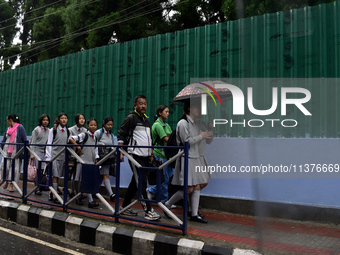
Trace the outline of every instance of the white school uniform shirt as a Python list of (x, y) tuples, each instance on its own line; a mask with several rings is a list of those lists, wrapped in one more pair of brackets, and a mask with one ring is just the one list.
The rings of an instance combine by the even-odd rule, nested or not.
[[(50, 161), (51, 160), (52, 150), (52, 146), (46, 146), (46, 161)], [(53, 128), (51, 128), (49, 134), (47, 144), (52, 144), (53, 140)], [(66, 130), (66, 126), (63, 128), (62, 128), (59, 124), (57, 128), (61, 131), (63, 129), (64, 129), (65, 132), (67, 132)], [(69, 140), (71, 136), (72, 135), (70, 135), (67, 140)]]

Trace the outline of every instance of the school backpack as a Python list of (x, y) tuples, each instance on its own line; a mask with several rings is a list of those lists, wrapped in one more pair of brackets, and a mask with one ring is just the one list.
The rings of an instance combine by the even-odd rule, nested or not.
[[(171, 134), (167, 142), (167, 145), (165, 146), (178, 146), (177, 143), (177, 131), (178, 130), (174, 129)], [(167, 147), (164, 151), (164, 153), (166, 157), (168, 160), (176, 155), (179, 151), (179, 149), (177, 148), (173, 148), (169, 149)], [(170, 164), (170, 167), (175, 168), (176, 161), (175, 161)], [(182, 142), (179, 146), (183, 146)]]

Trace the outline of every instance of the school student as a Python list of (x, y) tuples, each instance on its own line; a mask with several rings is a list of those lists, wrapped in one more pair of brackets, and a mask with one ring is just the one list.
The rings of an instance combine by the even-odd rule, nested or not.
[[(207, 183), (207, 177), (205, 173), (199, 173), (195, 171), (195, 166), (201, 166), (199, 151), (200, 142), (205, 139), (209, 139), (212, 137), (213, 133), (207, 130), (202, 132), (197, 128), (197, 124), (194, 122), (194, 118), (199, 116), (199, 106), (198, 106), (187, 101), (184, 105), (184, 113), (178, 123), (176, 128), (177, 136), (176, 135), (177, 144), (183, 144), (188, 141), (190, 146), (189, 149), (188, 184), (188, 193), (191, 206), (191, 213), (190, 220), (196, 222), (205, 223), (209, 222), (198, 211), (201, 187)], [(184, 157), (181, 157), (176, 160), (174, 175), (172, 182), (173, 185), (184, 186)], [(178, 190), (164, 205), (169, 209), (177, 202), (182, 199), (184, 195), (183, 190)], [(169, 216), (165, 213), (168, 218)]]
[[(97, 128), (97, 122), (94, 118), (87, 120), (87, 132), (77, 135), (73, 136), (69, 139), (70, 143), (79, 145), (76, 148), (78, 154), (81, 158), (86, 164), (95, 164), (99, 158), (98, 153), (98, 148), (94, 146), (97, 145), (97, 139), (94, 134)], [(97, 202), (93, 201), (92, 194), (87, 194), (88, 200), (89, 200), (88, 207), (93, 208), (100, 206)], [(80, 182), (82, 177), (82, 164), (77, 163), (77, 168), (76, 181)], [(88, 145), (92, 145), (94, 147), (83, 147), (83, 148), (78, 144)], [(82, 204), (82, 201), (78, 198), (77, 204)]]
[[(24, 143), (27, 139), (26, 133), (25, 129), (20, 123), (19, 117), (15, 114), (9, 114), (6, 119), (8, 127), (5, 132), (3, 136), (3, 141), (2, 139), (1, 147), (4, 151), (6, 153), (6, 157), (10, 157), (15, 154), (21, 149), (22, 145), (10, 145), (4, 143)], [(18, 185), (19, 181), (19, 177), (22, 164), (22, 160), (18, 157), (15, 161), (15, 173), (14, 180)], [(11, 179), (12, 175), (12, 160), (7, 160), (6, 177), (9, 176), (8, 179)], [(0, 178), (3, 179), (3, 169), (5, 160), (3, 159), (0, 166)], [(12, 183), (10, 183), (9, 188), (9, 192), (14, 192)], [(6, 189), (9, 183), (6, 181), (3, 186), (4, 189)]]
[[(74, 119), (75, 121), (75, 125), (69, 128), (69, 130), (71, 134), (71, 136), (75, 136), (80, 134), (81, 133), (85, 133), (87, 130), (84, 126), (86, 119), (84, 114), (79, 113), (77, 114), (76, 114)], [(76, 159), (75, 161), (73, 157), (71, 157), (74, 163), (72, 175), (73, 175), (73, 178), (71, 182), (72, 185), (71, 186), (70, 198), (74, 197), (75, 195), (75, 191), (79, 189), (74, 186), (78, 185), (75, 180), (76, 172), (76, 166), (77, 164)]]
[[(67, 114), (62, 112), (58, 114), (56, 121), (57, 126), (50, 131), (52, 132), (49, 133), (47, 145), (65, 145), (68, 143), (70, 136), (70, 132), (66, 126), (68, 121), (68, 117)], [(53, 187), (57, 192), (58, 188), (58, 180), (60, 177), (64, 177), (64, 171), (65, 151), (57, 157), (57, 159), (52, 162), (53, 170), (52, 176), (53, 174), (52, 183)], [(46, 146), (46, 160), (49, 161), (61, 151), (66, 147), (60, 146)], [(49, 201), (52, 201), (57, 204), (60, 204), (59, 200), (53, 196), (53, 192), (50, 192), (49, 197)]]
[[(113, 121), (112, 117), (108, 116), (109, 117), (105, 117), (102, 123), (102, 128), (98, 130), (94, 133), (98, 141), (98, 144), (102, 145), (106, 145), (109, 147), (101, 147), (100, 146), (99, 151), (101, 151), (103, 155), (100, 155), (104, 157), (107, 154), (111, 152), (112, 150), (110, 146), (114, 145), (114, 136), (111, 131), (111, 130), (113, 126)], [(113, 164), (114, 156), (113, 157), (105, 161), (102, 165), (100, 169), (100, 183), (102, 183), (103, 182), (105, 187), (108, 192), (110, 197), (110, 201), (113, 202), (115, 197), (115, 195), (112, 190), (110, 181), (109, 177), (110, 165)]]
[[(155, 122), (152, 126), (152, 135), (153, 145), (158, 146), (166, 146), (167, 142), (172, 131), (168, 123), (164, 122), (169, 116), (169, 108), (165, 105), (161, 105), (157, 107), (156, 112)], [(173, 168), (169, 165), (164, 168), (164, 181), (160, 187), (160, 198), (163, 203), (168, 200), (168, 186), (170, 177), (173, 175)], [(154, 148), (153, 153), (154, 151), (155, 159), (161, 160), (164, 164), (167, 160), (164, 154), (164, 149)], [(157, 184), (147, 189), (147, 194), (149, 199), (154, 199), (154, 197), (157, 193)]]
[[(45, 160), (46, 152), (46, 146), (39, 146), (40, 145), (46, 145), (48, 138), (50, 130), (49, 127), (50, 122), (50, 118), (47, 114), (43, 114), (39, 117), (38, 121), (38, 125), (32, 132), (31, 142), (32, 146), (29, 147), (39, 156), (39, 158), (43, 161)], [(38, 161), (32, 154), (31, 159), (31, 160), (35, 160), (35, 166), (38, 167)], [(37, 195), (42, 195), (42, 193), (40, 189), (39, 189), (35, 191), (36, 196)], [(43, 162), (41, 165), (41, 169), (44, 169), (46, 164)], [(39, 145), (37, 146), (33, 144), (37, 144)], [(38, 185), (38, 183), (35, 184)]]

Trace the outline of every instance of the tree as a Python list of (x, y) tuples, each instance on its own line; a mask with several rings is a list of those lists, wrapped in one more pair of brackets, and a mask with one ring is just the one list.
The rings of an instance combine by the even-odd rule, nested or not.
[(221, 8), (224, 2), (223, 0), (179, 0), (173, 10), (175, 13), (170, 21), (172, 25), (177, 30), (192, 28), (200, 26), (208, 25), (209, 24), (213, 24), (225, 21), (225, 16)]
[(20, 50), (16, 47), (12, 47), (12, 42), (18, 30), (14, 25), (18, 22), (15, 16), (16, 10), (12, 7), (10, 2), (5, 2), (4, 0), (0, 0), (0, 71), (9, 70), (16, 60), (16, 57), (10, 58), (9, 57), (16, 54)]
[(244, 0), (244, 5), (235, 5), (234, 0), (224, 0), (223, 7), (222, 5), (222, 10), (226, 16), (226, 20), (235, 20), (241, 18), (245, 18), (255, 16), (262, 15), (266, 13), (274, 13), (280, 11), (287, 11), (293, 9), (304, 8), (302, 7), (317, 5), (317, 4), (333, 2), (335, 0)]
[(334, 0), (246, 0), (242, 1), (232, 0), (118, 0), (107, 0), (13, 0), (16, 7), (22, 2), (23, 30), (21, 35), (22, 43), (21, 66), (56, 57), (109, 44), (128, 41), (178, 30), (186, 29), (259, 15), (317, 4), (324, 2), (330, 2)]

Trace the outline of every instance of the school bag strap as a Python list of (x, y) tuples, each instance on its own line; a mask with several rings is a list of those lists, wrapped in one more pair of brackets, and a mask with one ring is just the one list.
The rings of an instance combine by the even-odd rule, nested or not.
[(132, 126), (131, 124), (128, 135), (125, 140), (124, 143), (124, 145), (129, 145), (133, 137), (133, 132), (137, 125), (138, 119), (137, 120), (138, 116), (139, 115), (134, 114), (130, 113), (132, 114), (129, 114), (126, 118), (130, 119)]
[[(100, 135), (98, 141), (100, 141), (103, 135), (103, 126), (100, 130)], [(112, 141), (112, 145), (114, 142), (114, 138), (112, 133), (110, 133)]]
[[(52, 145), (54, 141), (57, 134), (57, 128), (55, 127), (53, 127), (53, 134)], [(67, 132), (67, 137), (66, 144), (68, 144), (68, 137), (70, 137), (70, 132), (68, 128), (66, 126), (65, 128)]]
[[(88, 140), (89, 136), (89, 134), (88, 133), (84, 133), (85, 135), (85, 136), (82, 142), (81, 143), (77, 143), (81, 145), (85, 145)], [(96, 137), (94, 136), (95, 141), (95, 145), (97, 145), (97, 141), (98, 141)], [(82, 150), (84, 146), (81, 146), (81, 148)], [(81, 134), (78, 135), (78, 136), (79, 137)]]

